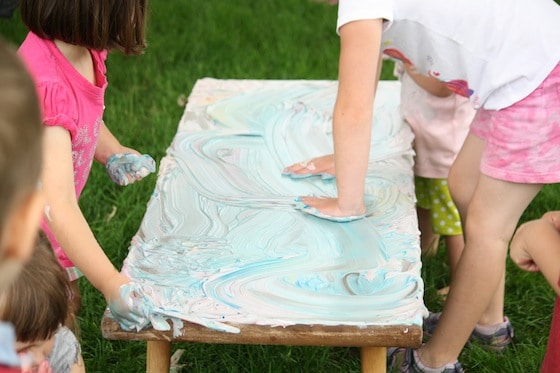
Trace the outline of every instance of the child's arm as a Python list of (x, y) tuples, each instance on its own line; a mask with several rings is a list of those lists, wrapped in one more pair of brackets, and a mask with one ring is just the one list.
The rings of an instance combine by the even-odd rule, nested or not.
[(521, 225), (517, 230), (510, 244), (510, 256), (515, 263), (522, 269), (533, 272), (540, 271), (545, 277), (558, 295), (560, 295), (560, 288), (557, 283), (560, 277), (560, 211), (553, 211), (545, 214), (539, 219), (527, 222)]
[(133, 153), (138, 155), (140, 154), (138, 151), (122, 146), (118, 140), (107, 127), (103, 121), (100, 126), (100, 130), (97, 144), (95, 154), (95, 159), (105, 166), (109, 158), (113, 155), (117, 153), (122, 153), (126, 152)]
[(137, 150), (122, 146), (115, 136), (113, 135), (103, 122), (100, 127), (100, 132), (95, 155), (95, 159), (105, 166), (108, 174), (112, 181), (119, 185), (124, 186), (134, 182), (140, 180), (149, 174), (155, 171), (155, 162), (152, 157), (146, 154), (142, 155)]
[(382, 19), (354, 21), (344, 25), (340, 29), (341, 47), (339, 65), (339, 86), (333, 116), (333, 131), (335, 162), (337, 177), (338, 198), (324, 198), (304, 197), (302, 200), (304, 204), (330, 217), (359, 216), (365, 213), (364, 199), (365, 179), (370, 151), (371, 123), (373, 112), (373, 103), (381, 66), (380, 49), (382, 29)]
[(436, 78), (426, 75), (418, 73), (415, 68), (411, 65), (407, 63), (402, 63), (403, 67), (406, 72), (416, 84), (425, 90), (432, 95), (438, 97), (447, 97), (454, 93), (442, 82)]
[(71, 142), (69, 133), (61, 127), (46, 127), (44, 134), (44, 141), (45, 147), (42, 177), (42, 186), (46, 199), (48, 224), (67, 255), (91, 283), (96, 288), (102, 292), (107, 300), (118, 298), (120, 286), (131, 281), (121, 274), (117, 270), (109, 260), (96, 240), (88, 224), (79, 207), (75, 192), (74, 185)]

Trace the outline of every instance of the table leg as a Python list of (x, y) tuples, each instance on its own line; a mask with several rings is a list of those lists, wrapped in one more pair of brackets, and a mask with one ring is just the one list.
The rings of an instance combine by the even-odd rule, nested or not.
[(146, 373), (169, 373), (170, 367), (171, 346), (171, 342), (165, 341), (147, 341), (147, 354)]
[(386, 361), (387, 347), (361, 347), (361, 373), (386, 373)]

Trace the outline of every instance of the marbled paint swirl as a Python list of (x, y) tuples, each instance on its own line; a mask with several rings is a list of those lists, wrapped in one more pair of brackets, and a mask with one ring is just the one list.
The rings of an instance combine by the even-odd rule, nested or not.
[[(206, 78), (197, 82), (190, 97), (176, 135), (161, 162), (157, 184), (138, 232), (133, 239), (122, 270), (149, 294), (151, 313), (157, 316), (198, 323), (214, 329), (235, 332), (235, 324), (283, 326), (295, 324), (362, 325), (420, 324), (426, 313), (423, 301), (419, 239), (414, 203), (412, 133), (399, 116), (399, 82), (380, 82), (377, 95), (371, 154), (366, 188), (367, 218), (348, 223), (335, 223), (304, 214), (295, 209), (295, 199), (302, 195), (336, 195), (336, 182), (313, 177), (295, 180), (280, 174), (285, 166), (314, 156), (332, 153), (331, 120), (337, 85), (334, 81), (290, 81), (220, 80)], [(164, 329), (166, 324), (151, 322), (155, 327)]]

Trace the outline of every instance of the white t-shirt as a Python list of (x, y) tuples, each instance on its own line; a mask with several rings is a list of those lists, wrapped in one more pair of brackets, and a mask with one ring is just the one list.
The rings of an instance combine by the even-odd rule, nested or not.
[(446, 83), (454, 92), (469, 97), (475, 108), (483, 107), (490, 110), (505, 108), (528, 96), (548, 75), (560, 61), (560, 7), (552, 0), (385, 0), (339, 0), (337, 31), (345, 24), (357, 20), (385, 18), (382, 49), (386, 55), (412, 63), (418, 72), (433, 76)]

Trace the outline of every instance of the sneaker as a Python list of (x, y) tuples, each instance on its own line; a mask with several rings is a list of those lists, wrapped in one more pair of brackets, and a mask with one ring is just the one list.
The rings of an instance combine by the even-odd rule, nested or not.
[[(471, 334), (469, 341), (475, 341), (496, 351), (502, 351), (511, 343), (514, 333), (512, 325), (510, 321), (507, 317), (504, 317), (504, 322), (497, 325), (494, 331), (490, 334), (481, 331), (483, 327), (477, 325)], [(424, 319), (423, 328), (424, 336), (429, 337), (432, 335), (436, 328), (440, 318), (441, 312), (437, 313), (430, 313), (428, 317)]]
[[(389, 348), (387, 355), (387, 368), (388, 372), (411, 373), (425, 373), (426, 371), (416, 359), (416, 350), (411, 348)], [(461, 365), (457, 360), (453, 363), (447, 364), (438, 371), (442, 373), (465, 373)]]

